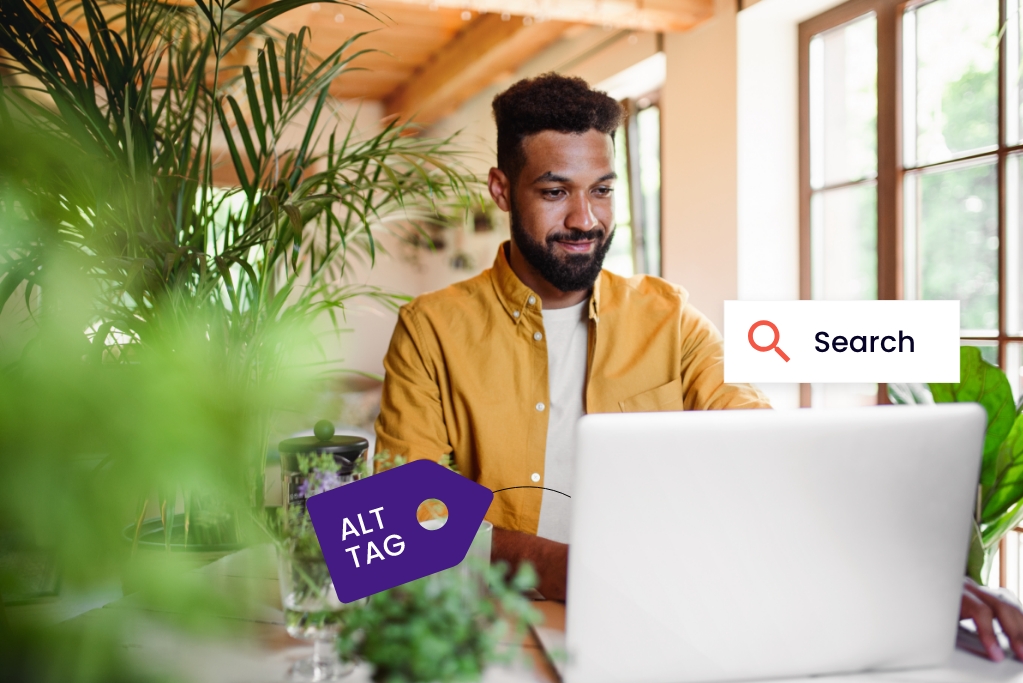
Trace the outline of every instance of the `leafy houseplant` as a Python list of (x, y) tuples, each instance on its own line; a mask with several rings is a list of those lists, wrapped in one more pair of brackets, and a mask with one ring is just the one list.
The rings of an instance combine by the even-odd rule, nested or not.
[[(362, 52), (354, 50), (357, 34), (322, 58), (310, 53), (308, 28), (284, 36), (267, 25), (272, 18), (314, 0), (276, 0), (243, 12), (241, 0), (197, 0), (192, 4), (149, 0), (78, 0), (73, 2), (6, 0), (0, 4), (0, 122), (6, 135), (46, 137), (100, 168), (112, 169), (100, 182), (83, 173), (41, 173), (40, 182), (19, 183), (19, 210), (6, 212), (12, 227), (0, 233), (0, 309), (21, 289), (28, 304), (37, 288), (46, 299), (47, 276), (55, 254), (73, 254), (76, 269), (96, 285), (84, 329), (88, 335), (84, 358), (99, 365), (134, 366), (145, 361), (145, 350), (193, 319), (203, 318), (203, 335), (240, 387), (257, 393), (310, 358), (299, 358), (283, 340), (324, 313), (338, 325), (337, 314), (353, 296), (367, 295), (392, 305), (397, 298), (377, 289), (352, 284), (347, 278), (355, 259), (372, 264), (378, 251), (373, 231), (397, 220), (437, 213), (439, 205), (467, 196), (472, 177), (463, 171), (450, 139), (433, 140), (411, 135), (413, 129), (392, 121), (375, 134), (362, 136), (336, 112), (328, 90)], [(184, 543), (194, 542), (198, 521), (190, 518), (216, 491), (192, 490), (182, 477), (156, 482), (164, 541), (170, 547), (178, 491), (185, 498)], [(243, 471), (253, 507), (260, 508), (271, 412), (267, 407), (258, 416), (260, 439)], [(140, 489), (135, 528), (135, 544), (147, 513), (148, 493)], [(234, 176), (231, 187), (215, 187), (215, 174)], [(368, 12), (362, 4), (319, 0)]]
[(499, 643), (508, 635), (520, 636), (527, 624), (537, 622), (538, 616), (522, 592), (536, 585), (536, 577), (531, 565), (523, 565), (510, 581), (505, 580), (506, 566), (499, 564), (493, 567), (477, 568), (479, 581), (465, 581), (453, 570), (441, 572), (369, 597), (367, 605), (346, 615), (337, 642), (338, 651), (343, 659), (361, 658), (373, 667), (373, 680), (377, 683), (433, 683), (480, 680), (486, 664), (506, 657), (498, 652)]
[(911, 403), (976, 402), (984, 407), (988, 417), (974, 526), (967, 571), (970, 576), (980, 583), (1001, 539), (1023, 520), (1023, 401), (1016, 406), (1007, 378), (998, 367), (984, 361), (979, 348), (966, 346), (961, 348), (959, 383), (934, 383), (926, 385), (889, 384), (889, 395), (894, 403), (907, 404)]

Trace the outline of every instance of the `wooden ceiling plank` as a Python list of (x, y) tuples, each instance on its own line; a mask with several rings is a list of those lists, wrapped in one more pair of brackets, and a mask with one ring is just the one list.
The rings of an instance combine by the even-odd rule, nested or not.
[[(539, 4), (534, 0), (430, 0), (432, 6), (438, 7), (437, 12), (448, 10), (472, 11), (473, 15), (506, 14), (515, 20), (519, 17), (532, 17), (539, 23), (550, 20), (637, 30), (676, 32), (684, 31), (713, 16), (713, 0), (554, 0)], [(402, 3), (412, 8), (423, 8), (423, 0), (389, 0), (391, 5)]]
[(519, 21), (503, 21), (498, 14), (482, 15), (440, 50), (436, 56), (401, 87), (386, 97), (384, 101), (386, 113), (412, 117), (421, 123), (428, 124), (449, 113), (486, 86), (501, 74), (517, 67), (562, 35), (572, 25), (562, 22), (543, 22), (527, 25)]

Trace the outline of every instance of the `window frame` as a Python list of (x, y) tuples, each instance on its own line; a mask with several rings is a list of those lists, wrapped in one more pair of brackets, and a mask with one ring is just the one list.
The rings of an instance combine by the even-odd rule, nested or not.
[[(842, 26), (872, 11), (877, 17), (877, 296), (879, 300), (904, 299), (904, 192), (906, 175), (960, 164), (966, 160), (996, 159), (998, 243), (998, 329), (995, 335), (961, 335), (963, 342), (993, 342), (997, 344), (999, 366), (1006, 371), (1006, 343), (1023, 342), (1023, 329), (1011, 335), (1007, 327), (1007, 283), (1006, 166), (1012, 155), (1023, 153), (1023, 143), (1006, 145), (1006, 61), (1008, 48), (1004, 29), (998, 43), (997, 149), (963, 156), (936, 163), (918, 163), (908, 168), (904, 166), (903, 151), (902, 53), (903, 17), (905, 10), (921, 7), (936, 0), (851, 0), (801, 23), (798, 29), (799, 188), (799, 287), (801, 300), (812, 298), (811, 245), (810, 112), (810, 85), (809, 62), (811, 39), (818, 34)], [(1008, 14), (1008, 0), (998, 0), (998, 26), (1005, 27)], [(810, 384), (801, 384), (800, 403), (804, 408), (810, 405)], [(889, 403), (886, 385), (878, 384), (878, 404)]]
[[(649, 274), (653, 271), (652, 264), (646, 262), (646, 231), (648, 221), (642, 199), (641, 166), (638, 123), (636, 117), (638, 113), (650, 108), (658, 108), (660, 124), (657, 154), (661, 176), (659, 199), (660, 208), (657, 229), (658, 258), (655, 275), (663, 276), (664, 249), (663, 210), (664, 197), (663, 182), (663, 139), (664, 123), (661, 99), (662, 91), (660, 87), (650, 92), (636, 97), (628, 97), (619, 101), (626, 116), (619, 130), (623, 135), (629, 191), (627, 199), (630, 212), (630, 227), (632, 231), (632, 243), (630, 247), (632, 253), (634, 274)], [(647, 103), (640, 107), (639, 103), (645, 99)]]

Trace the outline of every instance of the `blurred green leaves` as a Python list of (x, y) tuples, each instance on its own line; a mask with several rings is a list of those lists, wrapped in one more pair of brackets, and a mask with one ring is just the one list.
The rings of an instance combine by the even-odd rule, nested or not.
[[(415, 128), (392, 121), (364, 136), (328, 95), (331, 84), (355, 66), (357, 33), (322, 59), (310, 53), (308, 27), (283, 36), (264, 25), (267, 20), (306, 2), (280, 0), (242, 14), (236, 1), (174, 5), (152, 0), (89, 0), (48, 4), (45, 12), (28, 0), (11, 0), (0, 7), (0, 110), (9, 133), (50, 137), (88, 162), (66, 174), (41, 173), (20, 185), (23, 230), (9, 230), (0, 243), (0, 307), (24, 284), (26, 300), (39, 285), (45, 259), (53, 250), (70, 249), (81, 255), (80, 270), (96, 282), (93, 351), (97, 358), (114, 346), (143, 347), (171, 321), (198, 311), (211, 316), (210, 338), (224, 344), (239, 375), (256, 384), (278, 373), (279, 348), (274, 345), (272, 327), (325, 313), (335, 322), (353, 296), (368, 296), (393, 306), (402, 298), (349, 279), (352, 262), (373, 263), (379, 248), (373, 231), (419, 217), (437, 215), (439, 205), (464, 202), (475, 179), (464, 170), (451, 139), (435, 140), (413, 135)], [(215, 188), (215, 177), (233, 176), (238, 184)], [(101, 179), (93, 175), (94, 164), (109, 170)]]
[[(27, 306), (31, 340), (15, 363), (0, 368), (0, 528), (23, 531), (57, 556), (67, 586), (86, 588), (132, 574), (140, 603), (184, 626), (207, 628), (225, 623), (215, 617), (246, 596), (218, 593), (190, 572), (184, 553), (164, 553), (143, 568), (120, 533), (146, 512), (142, 502), (157, 491), (165, 514), (172, 517), (175, 497), (216, 499), (221, 506), (246, 513), (262, 505), (263, 471), (270, 420), (278, 409), (299, 410), (310, 397), (309, 382), (339, 368), (328, 362), (312, 323), (322, 314), (338, 323), (350, 298), (365, 295), (394, 306), (401, 298), (351, 280), (352, 263), (372, 264), (379, 250), (374, 232), (467, 199), (475, 179), (464, 171), (451, 140), (430, 140), (393, 121), (363, 135), (329, 96), (330, 84), (354, 67), (356, 35), (322, 59), (309, 50), (309, 28), (285, 36), (265, 23), (305, 0), (269, 2), (246, 14), (237, 0), (167, 3), (160, 0), (78, 0), (71, 2), (0, 1), (0, 307)], [(56, 630), (18, 624), (0, 637), (0, 669), (42, 680), (105, 681), (132, 676), (120, 654), (125, 621), (111, 616), (102, 628)]]
[(952, 384), (936, 383), (929, 384), (935, 402), (976, 402), (983, 406), (988, 416), (988, 424), (985, 438), (981, 484), (986, 487), (992, 487), (998, 474), (997, 460), (1000, 447), (1011, 429), (1015, 418), (1015, 405), (1010, 386), (1004, 374), (999, 368), (984, 361), (978, 348), (964, 345), (960, 351), (960, 382)]
[[(436, 215), (441, 204), (465, 202), (475, 178), (464, 171), (452, 141), (419, 137), (411, 126), (391, 121), (365, 136), (347, 123), (329, 93), (330, 85), (354, 66), (356, 34), (322, 59), (310, 53), (308, 27), (283, 36), (265, 23), (306, 0), (279, 0), (243, 13), (237, 0), (177, 4), (151, 0), (81, 0), (37, 6), (29, 0), (11, 0), (0, 5), (0, 113), (6, 144), (22, 148), (1, 150), (8, 162), (0, 181), (4, 227), (0, 235), (0, 308), (21, 289), (28, 306), (41, 289), (43, 307), (64, 306), (66, 315), (78, 316), (68, 330), (88, 330), (81, 355), (96, 363), (143, 364), (196, 335), (220, 349), (208, 351), (210, 364), (222, 364), (229, 381), (218, 385), (260, 395), (285, 372), (294, 337), (308, 333), (306, 348), (319, 344), (307, 325), (320, 314), (329, 316), (336, 330), (349, 300), (361, 295), (395, 307), (403, 297), (351, 280), (351, 263), (373, 263), (378, 250), (374, 231), (420, 216)], [(261, 505), (269, 413), (264, 409), (256, 432), (264, 436), (248, 469), (251, 503)], [(69, 285), (83, 300), (67, 306), (44, 290), (55, 282), (47, 270), (78, 273), (88, 286)], [(23, 168), (21, 162), (47, 143), (61, 150)], [(215, 172), (235, 176), (238, 185), (215, 188)], [(319, 348), (319, 371), (336, 371)]]
[(960, 351), (960, 382), (923, 385), (889, 384), (889, 397), (897, 404), (941, 402), (977, 402), (985, 409), (988, 419), (983, 452), (983, 462), (980, 476), (978, 510), (971, 547), (969, 573), (976, 581), (981, 581), (981, 566), (985, 559), (979, 548), (990, 555), (1002, 537), (1023, 520), (1023, 418), (1016, 406), (1008, 380), (1001, 370), (983, 359), (979, 347), (961, 346)]
[(373, 680), (377, 683), (398, 683), (466, 681), (479, 680), (487, 663), (511, 658), (514, 648), (500, 649), (500, 643), (509, 644), (520, 638), (528, 624), (539, 623), (539, 615), (521, 593), (536, 586), (536, 573), (530, 564), (522, 564), (510, 581), (505, 579), (506, 565), (500, 563), (492, 567), (469, 567), (472, 575), (467, 580), (458, 567), (423, 578), (371, 596), (366, 606), (346, 614), (337, 643), (342, 659), (360, 658), (373, 666)]

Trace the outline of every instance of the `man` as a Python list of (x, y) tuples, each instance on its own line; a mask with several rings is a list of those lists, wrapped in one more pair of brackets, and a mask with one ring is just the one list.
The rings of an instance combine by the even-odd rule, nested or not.
[[(451, 456), (460, 472), (496, 492), (487, 518), (494, 523), (493, 556), (515, 565), (528, 559), (538, 570), (540, 592), (549, 598), (565, 599), (575, 423), (584, 413), (770, 407), (766, 397), (752, 386), (723, 383), (723, 345), (718, 331), (688, 302), (685, 290), (652, 276), (620, 277), (600, 268), (614, 236), (614, 134), (624, 117), (620, 104), (580, 80), (549, 74), (517, 83), (493, 100), (497, 131), (497, 167), (490, 170), (487, 187), (499, 208), (510, 214), (512, 240), (500, 247), (492, 268), (471, 279), (420, 297), (402, 308), (384, 364), (386, 375), (377, 432), (377, 448), (412, 459)], [(1023, 613), (972, 584), (963, 595), (963, 618), (975, 618), (987, 645), (992, 644), (991, 615), (994, 611), (1023, 657)], [(631, 467), (623, 455), (622, 472)]]

